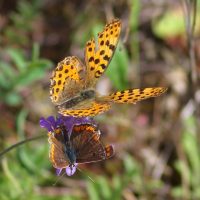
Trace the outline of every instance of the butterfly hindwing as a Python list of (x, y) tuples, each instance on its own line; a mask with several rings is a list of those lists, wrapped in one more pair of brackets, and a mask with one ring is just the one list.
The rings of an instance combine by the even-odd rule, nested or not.
[(104, 148), (105, 152), (106, 158), (107, 159), (113, 156), (115, 152), (114, 153), (114, 149), (113, 145), (108, 145)]
[(97, 162), (98, 161), (104, 160), (112, 156), (113, 156), (114, 152), (112, 147), (111, 146), (104, 148), (100, 140), (100, 133), (97, 129), (96, 127), (91, 126), (91, 125), (86, 127), (84, 124), (84, 130), (82, 126), (82, 132), (80, 128), (79, 130), (77, 135), (76, 130), (72, 133), (71, 138), (72, 145), (76, 152), (76, 162), (79, 163)]
[(97, 127), (93, 125), (87, 124), (83, 124), (79, 125), (74, 125), (72, 133), (70, 137), (70, 140), (72, 144), (73, 148), (77, 150), (78, 148), (80, 151), (85, 144), (86, 143), (87, 143), (90, 138), (90, 133), (93, 132), (97, 131)]
[(97, 101), (85, 101), (84, 104), (76, 106), (70, 109), (65, 109), (64, 107), (60, 107), (59, 109), (59, 113), (65, 116), (83, 117), (90, 116), (94, 116), (104, 112), (110, 109), (110, 103)]
[(97, 83), (96, 82), (104, 72), (108, 66), (111, 60), (116, 48), (119, 39), (121, 28), (121, 24), (120, 20), (116, 19), (106, 25), (103, 31), (98, 34), (98, 46), (95, 45), (95, 40), (93, 39), (89, 40), (86, 45), (85, 54), (85, 60), (87, 69), (87, 73), (86, 80), (87, 81), (86, 85), (89, 86), (93, 86)]
[(132, 89), (121, 91), (116, 92), (111, 94), (107, 96), (100, 96), (94, 100), (89, 101), (91, 100), (85, 101), (81, 106), (80, 104), (70, 109), (65, 109), (64, 107), (60, 107), (59, 109), (59, 113), (65, 116), (83, 117), (88, 116), (94, 116), (107, 111), (111, 108), (111, 103), (135, 103), (152, 97), (156, 97), (159, 96), (165, 92), (166, 92), (167, 88), (163, 87), (156, 87), (154, 88), (136, 89)]

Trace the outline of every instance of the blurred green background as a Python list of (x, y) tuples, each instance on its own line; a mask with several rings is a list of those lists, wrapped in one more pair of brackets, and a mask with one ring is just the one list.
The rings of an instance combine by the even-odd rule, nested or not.
[[(112, 61), (105, 75), (100, 79), (97, 87), (100, 93), (105, 94), (122, 89), (151, 87), (156, 86), (165, 86), (169, 88), (166, 94), (158, 98), (151, 99), (132, 105), (114, 105), (110, 111), (95, 118), (102, 132), (102, 139), (105, 144), (114, 144), (116, 151), (115, 157), (106, 161), (79, 166), (85, 173), (78, 172), (72, 177), (64, 176), (58, 180), (48, 158), (48, 144), (47, 137), (27, 143), (11, 151), (0, 158), (0, 200), (17, 199), (24, 200), (55, 199), (76, 200), (83, 199), (100, 200), (171, 199), (200, 199), (200, 137), (199, 133), (200, 107), (200, 13), (199, 1), (171, 1), (121, 0), (117, 1), (83, 0), (66, 1), (62, 0), (15, 0), (0, 0), (0, 147), (1, 151), (19, 141), (47, 133), (39, 127), (39, 118), (57, 114), (49, 96), (49, 80), (52, 71), (65, 56), (75, 55), (84, 61), (84, 47), (87, 41), (98, 33), (109, 20), (119, 17), (122, 21), (122, 28), (121, 39)], [(195, 17), (196, 22), (193, 27), (193, 14), (197, 13)], [(87, 175), (91, 176), (94, 182), (89, 179)]]

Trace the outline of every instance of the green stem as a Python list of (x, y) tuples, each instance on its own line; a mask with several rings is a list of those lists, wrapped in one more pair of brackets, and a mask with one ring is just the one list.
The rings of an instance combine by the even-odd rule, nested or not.
[(47, 135), (40, 135), (38, 136), (37, 136), (23, 140), (15, 144), (14, 144), (11, 146), (7, 148), (1, 152), (0, 153), (0, 157), (1, 157), (8, 152), (16, 147), (17, 147), (28, 142), (43, 138), (44, 137)]

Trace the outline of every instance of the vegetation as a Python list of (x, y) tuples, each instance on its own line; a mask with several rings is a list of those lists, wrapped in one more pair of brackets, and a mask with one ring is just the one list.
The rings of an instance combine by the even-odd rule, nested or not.
[(187, 0), (177, 1), (141, 1), (137, 0), (107, 1), (92, 1), (88, 0), (64, 1), (16, 0), (18, 1), (4, 0), (0, 3), (0, 111), (0, 151), (24, 139), (48, 134), (38, 126), (40, 117), (56, 116), (56, 111), (49, 98), (49, 79), (54, 68), (65, 56), (75, 55), (84, 60), (84, 47), (87, 41), (101, 30), (105, 23), (115, 17), (120, 18), (123, 24), (121, 39), (112, 61), (105, 75), (99, 82), (98, 89), (103, 93), (130, 88), (140, 88), (158, 86), (165, 86), (169, 88), (167, 93), (158, 98), (147, 100), (135, 105), (114, 105), (112, 110), (95, 118), (102, 132), (102, 139), (105, 144), (114, 144), (116, 151), (115, 157), (103, 162), (80, 165), (81, 172), (77, 171), (75, 175), (71, 177), (63, 176), (58, 178), (48, 158), (49, 145), (46, 137), (28, 142), (0, 156), (0, 200), (21, 199), (37, 200), (44, 199), (58, 199), (77, 200), (81, 199), (104, 200), (123, 199), (127, 200), (136, 199), (200, 199), (200, 146), (199, 127), (200, 112), (199, 85), (200, 47), (198, 39), (200, 35), (200, 2)]

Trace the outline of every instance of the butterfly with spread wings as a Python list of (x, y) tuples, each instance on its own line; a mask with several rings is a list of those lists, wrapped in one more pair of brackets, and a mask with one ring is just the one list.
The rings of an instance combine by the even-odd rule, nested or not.
[(53, 72), (51, 80), (50, 89), (50, 97), (52, 101), (58, 108), (59, 113), (65, 116), (83, 117), (90, 116), (94, 116), (104, 112), (110, 109), (112, 103), (135, 103), (142, 100), (152, 97), (156, 97), (168, 90), (164, 87), (160, 87), (139, 89), (131, 89), (122, 91), (118, 91), (106, 96), (101, 95), (97, 92), (95, 88), (97, 81), (102, 75), (105, 71), (109, 64), (115, 51), (119, 39), (121, 28), (121, 22), (118, 18), (109, 23), (105, 26), (103, 31), (98, 34), (98, 40), (96, 45), (94, 38), (93, 38), (87, 42), (85, 52), (85, 64), (82, 63), (78, 58), (74, 56), (66, 57), (63, 61), (59, 62), (56, 68)]

